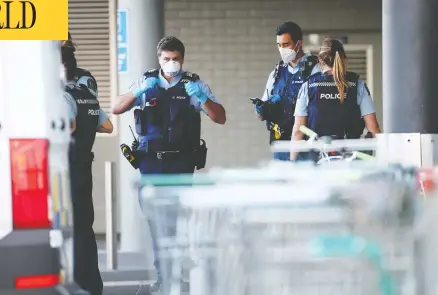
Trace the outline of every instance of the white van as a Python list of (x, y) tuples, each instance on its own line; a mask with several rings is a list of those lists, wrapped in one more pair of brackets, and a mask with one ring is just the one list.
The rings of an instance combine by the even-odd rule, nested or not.
[(68, 149), (70, 137), (67, 108), (63, 99), (60, 76), (60, 41), (0, 41), (0, 295), (32, 295), (73, 294), (77, 288), (73, 282), (72, 208), (71, 203), (68, 164)]

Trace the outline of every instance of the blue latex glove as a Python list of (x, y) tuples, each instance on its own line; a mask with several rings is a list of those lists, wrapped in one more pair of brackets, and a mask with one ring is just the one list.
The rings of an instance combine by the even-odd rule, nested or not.
[(207, 95), (202, 91), (197, 83), (193, 82), (189, 82), (184, 85), (186, 91), (189, 96), (195, 96), (201, 104), (201, 105), (205, 104), (205, 103), (208, 99)]
[(257, 105), (255, 106), (256, 112), (259, 116), (262, 116), (262, 110), (263, 104), (259, 105)]
[(272, 96), (268, 99), (273, 103), (276, 103), (280, 101), (281, 99), (280, 95), (276, 94)]
[(134, 96), (138, 98), (148, 90), (156, 87), (159, 85), (159, 79), (154, 77), (150, 77), (143, 81), (139, 88), (134, 88), (132, 92), (133, 92)]

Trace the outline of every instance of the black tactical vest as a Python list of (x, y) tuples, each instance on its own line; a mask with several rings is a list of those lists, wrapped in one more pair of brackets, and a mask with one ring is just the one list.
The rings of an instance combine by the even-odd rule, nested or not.
[[(158, 88), (146, 93), (146, 103), (156, 98), (156, 106), (151, 107), (146, 106), (143, 110), (134, 111), (137, 132), (140, 136), (140, 148), (148, 152), (167, 151), (192, 151), (199, 147), (201, 132), (201, 120), (200, 115), (190, 104), (190, 98), (185, 89), (184, 85), (189, 82), (194, 82), (199, 80), (199, 76), (193, 73), (188, 72), (184, 72), (180, 81), (174, 86), (166, 90), (162, 88)], [(152, 77), (158, 77), (159, 71), (155, 69), (149, 71), (144, 74), (145, 79)], [(152, 116), (155, 119), (151, 120)]]
[(72, 135), (73, 139), (70, 148), (70, 155), (74, 158), (86, 158), (90, 155), (96, 136), (96, 128), (98, 127), (98, 123), (100, 108), (99, 102), (94, 95), (89, 92), (85, 86), (78, 86), (70, 84), (65, 87), (65, 91), (73, 97), (77, 105), (76, 128)]

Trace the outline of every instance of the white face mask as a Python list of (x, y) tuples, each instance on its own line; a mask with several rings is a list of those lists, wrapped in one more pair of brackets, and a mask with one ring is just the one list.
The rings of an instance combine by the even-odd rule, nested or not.
[(173, 77), (177, 76), (180, 73), (181, 69), (181, 64), (178, 62), (171, 60), (170, 60), (163, 65), (162, 69), (164, 73), (168, 76)]
[(279, 47), (279, 51), (282, 59), (285, 64), (289, 64), (291, 62), (296, 59), (297, 52), (294, 49), (286, 48)]

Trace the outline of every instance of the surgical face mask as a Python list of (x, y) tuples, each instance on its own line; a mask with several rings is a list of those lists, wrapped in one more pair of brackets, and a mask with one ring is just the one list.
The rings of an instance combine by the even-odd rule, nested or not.
[(170, 60), (163, 65), (162, 69), (164, 73), (168, 76), (173, 77), (177, 76), (180, 73), (181, 69), (181, 64), (178, 62), (171, 60)]
[(296, 59), (297, 52), (294, 49), (286, 48), (279, 47), (279, 51), (282, 59), (285, 64), (289, 64), (291, 62)]

